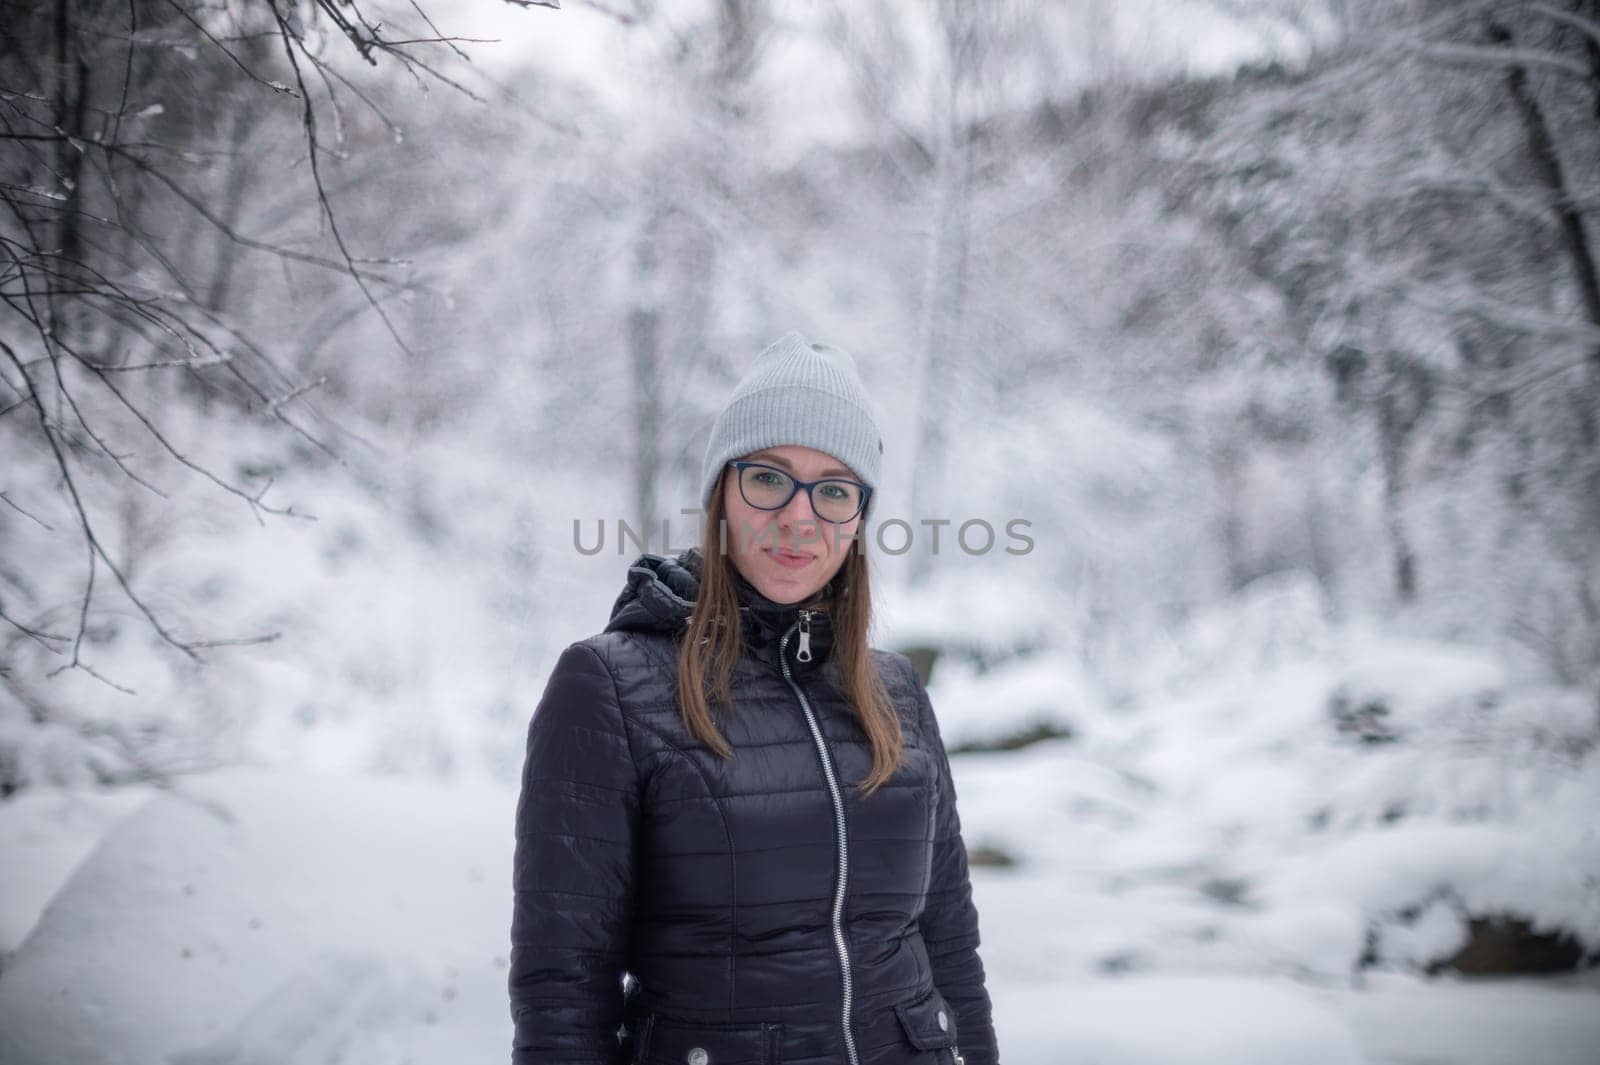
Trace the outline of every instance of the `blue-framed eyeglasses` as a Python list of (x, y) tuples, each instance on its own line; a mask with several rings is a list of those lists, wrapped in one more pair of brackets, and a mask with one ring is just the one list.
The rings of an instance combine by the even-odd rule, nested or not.
[(735, 470), (741, 495), (747, 504), (759, 510), (778, 510), (786, 506), (799, 490), (806, 489), (814, 512), (818, 518), (836, 524), (848, 522), (861, 513), (872, 490), (869, 486), (853, 480), (838, 478), (826, 478), (815, 481), (801, 481), (779, 467), (757, 462), (735, 460), (727, 464)]

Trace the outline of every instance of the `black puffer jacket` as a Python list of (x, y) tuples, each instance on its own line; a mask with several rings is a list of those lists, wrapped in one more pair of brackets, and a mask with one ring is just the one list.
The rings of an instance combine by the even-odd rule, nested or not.
[[(726, 762), (696, 740), (683, 724), (674, 696), (677, 647), (699, 585), (700, 553), (694, 548), (673, 559), (648, 553), (634, 563), (605, 633), (571, 645), (560, 657), (531, 721), (516, 827), (510, 987), (515, 1065), (961, 1065), (996, 1065), (997, 1049), (949, 764), (926, 692), (903, 654), (871, 652), (902, 718), (906, 749), (898, 774), (864, 801), (853, 784), (871, 769), (871, 749), (848, 704), (831, 685), (829, 616), (773, 603), (741, 581), (741, 628), (747, 645), (732, 682), (737, 713), (717, 717), (736, 757)], [(799, 661), (803, 630), (808, 629), (811, 661)]]

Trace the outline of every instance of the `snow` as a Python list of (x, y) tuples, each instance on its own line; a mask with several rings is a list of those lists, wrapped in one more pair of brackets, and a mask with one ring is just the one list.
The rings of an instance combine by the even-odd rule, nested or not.
[[(1011, 1065), (1062, 1060), (1113, 1064), (1295, 1061), (1301, 1065), (1596, 1065), (1600, 1043), (1600, 972), (1555, 979), (1471, 980), (1423, 975), (1466, 942), (1468, 918), (1506, 913), (1600, 950), (1600, 766), (1585, 700), (1471, 645), (1441, 643), (1363, 623), (1326, 624), (1304, 581), (1280, 577), (1173, 628), (1138, 673), (1105, 680), (1059, 648), (988, 649), (941, 658), (930, 692), (950, 742), (994, 740), (1040, 719), (1071, 727), (1071, 736), (952, 758), (968, 851), (1000, 850), (1012, 863), (972, 867), (998, 1033)], [(0, 914), (0, 1063), (449, 1062), (503, 1058), (509, 1046), (506, 976), (514, 784), (285, 767), (307, 751), (289, 743), (290, 760), (185, 777), (175, 790), (34, 788), (0, 805), (0, 866), (7, 870)], [(1381, 705), (1381, 738), (1350, 730), (1340, 707)], [(1226, 632), (1251, 634), (1252, 647), (1228, 646)]]
[(946, 743), (953, 746), (990, 742), (1027, 733), (1032, 727), (1044, 725), (1075, 733), (1094, 726), (1106, 712), (1104, 695), (1090, 676), (1063, 655), (1049, 652), (1027, 655), (994, 670), (982, 671), (969, 662), (953, 658), (939, 663), (935, 703), (960, 709), (941, 719), (941, 731)]
[[(274, 642), (207, 649), (204, 667), (172, 651), (101, 570), (79, 650), (107, 684), (11, 629), (0, 660), (0, 830), (0, 1062), (492, 1061), (506, 1052), (505, 966), (511, 809), (524, 720), (558, 648), (599, 628), (620, 582), (623, 550), (579, 558), (566, 530), (674, 505), (696, 475), (704, 422), (748, 355), (780, 319), (843, 340), (885, 400), (884, 511), (915, 526), (948, 504), (937, 566), (916, 592), (893, 585), (918, 559), (874, 553), (882, 645), (941, 650), (928, 688), (952, 748), (996, 748), (1039, 730), (1065, 734), (1015, 751), (960, 752), (954, 760), (968, 844), (1011, 860), (974, 869), (1006, 1059), (1597, 1065), (1600, 982), (1428, 978), (1486, 916), (1508, 916), (1600, 952), (1600, 727), (1585, 576), (1594, 532), (1572, 487), (1570, 373), (1511, 379), (1469, 351), (1478, 327), (1516, 319), (1530, 359), (1580, 358), (1560, 268), (1502, 247), (1521, 223), (1484, 223), (1473, 246), (1391, 207), (1429, 183), (1472, 184), (1525, 139), (1476, 82), (1415, 64), (1351, 82), (1386, 31), (1363, 29), (1317, 82), (1130, 87), (1126, 81), (1301, 49), (1200, 0), (1013, 9), (973, 40), (1006, 70), (975, 69), (957, 109), (987, 130), (963, 210), (972, 237), (944, 455), (924, 496), (915, 351), (926, 317), (928, 186), (901, 150), (944, 128), (940, 33), (889, 5), (777, 5), (744, 99), (709, 91), (692, 41), (711, 40), (718, 4), (666, 5), (635, 22), (600, 4), (529, 13), (497, 0), (465, 0), (441, 15), (449, 31), (505, 38), (473, 53), (528, 110), (395, 95), (408, 149), (350, 158), (331, 186), (354, 251), (394, 278), (396, 328), (418, 356), (402, 360), (352, 287), (245, 256), (221, 317), (236, 337), (188, 366), (228, 361), (341, 456), (328, 466), (293, 439), (160, 374), (127, 375), (175, 453), (315, 522), (258, 515), (179, 464), (73, 359), (54, 365), (83, 425), (155, 494), (83, 451), (70, 498), (51, 450), (9, 399), (0, 570), (8, 610), (70, 633), (84, 592), (75, 496), (152, 610), (182, 638)], [(1408, 442), (1391, 514), (1369, 405), (1344, 403), (1308, 349), (1398, 352), (1443, 381)], [(239, 230), (308, 250), (329, 235), (306, 171), (298, 114), (260, 115), (239, 152), (275, 176), (236, 204)], [(217, 272), (213, 245), (178, 225), (119, 277), (154, 295)], [(1418, 550), (1418, 618), (1367, 616), (1394, 610), (1391, 521)], [(1344, 221), (1363, 215), (1396, 223), (1404, 248), (1339, 247)], [(222, 189), (208, 139), (171, 141), (201, 190)], [(1586, 115), (1552, 107), (1558, 142), (1592, 160)], [(147, 764), (176, 773), (178, 788), (95, 790), (97, 777), (141, 777)], [(95, 338), (132, 365), (167, 357), (137, 332)], [(643, 348), (615, 327), (654, 307), (679, 308)], [(967, 557), (955, 533), (970, 516), (998, 533), (985, 558)], [(177, 136), (180, 117), (141, 97), (132, 118)], [(661, 379), (659, 412), (634, 408), (639, 375)], [(1498, 415), (1472, 397), (1512, 383), (1517, 402)], [(1006, 555), (1017, 518), (1035, 550)]]
[[(288, 1062), (384, 1060), (449, 1061), (503, 1051), (504, 939), (509, 869), (504, 841), (511, 794), (494, 790), (448, 789), (401, 782), (251, 771), (193, 780), (182, 795), (158, 795), (122, 822), (66, 886), (0, 981), (0, 1059), (8, 1062)], [(1109, 1062), (1159, 1061), (1182, 1046), (1206, 1017), (1211, 1061), (1267, 1061), (1308, 1039), (1320, 1048), (1303, 1062), (1359, 1062), (1350, 1037), (1333, 1014), (1296, 991), (1256, 981), (1163, 978), (1057, 988), (1051, 993), (1072, 1004), (1065, 1029), (1035, 1025), (1027, 1018), (1063, 1016), (1021, 1008), (1042, 993), (1035, 985), (996, 995), (999, 1020), (1017, 1059), (1046, 1061), (1051, 1047), (1070, 1044)]]
[(343, 779), (298, 773), (240, 770), (188, 780), (180, 793), (158, 795), (120, 823), (64, 886), (0, 978), (0, 1061), (97, 1063), (318, 1062), (345, 1060), (489, 1060), (508, 1051), (504, 941), (509, 923), (509, 847), (514, 797), (497, 788), (419, 786), (403, 779)]
[(148, 798), (148, 792), (135, 787), (122, 790), (94, 791), (47, 789), (21, 792), (0, 804), (0, 854), (4, 859), (4, 890), (0, 892), (0, 959), (15, 951), (76, 867), (90, 854), (115, 824)]
[(1368, 1062), (1353, 1031), (1337, 1014), (1305, 993), (1259, 980), (1185, 977), (1136, 977), (1086, 985), (1067, 985), (1019, 990), (996, 1007), (996, 1020), (1013, 1039), (1002, 1051), (1010, 1065), (1041, 1065), (1068, 1060), (1080, 1065), (1277, 1065), (1291, 1060), (1298, 1065), (1364, 1065)]
[(1340, 1012), (1357, 1031), (1373, 1065), (1591, 1065), (1600, 1060), (1600, 982), (1593, 972), (1582, 977), (1541, 978), (1518, 981), (1423, 981), (1404, 976), (1370, 980), (1367, 989), (1327, 989), (1316, 991), (1316, 998)]
[[(449, 786), (393, 778), (329, 776), (280, 770), (235, 770), (189, 779), (179, 793), (155, 793), (113, 827), (62, 888), (0, 977), (0, 1062), (273, 1063), (496, 1060), (508, 1050), (505, 990), (512, 791), (498, 786)], [(1420, 1057), (1418, 1050), (1476, 1042), (1454, 1030), (1485, 1028), (1488, 1046), (1513, 1046), (1504, 1028), (1538, 1016), (1553, 1035), (1541, 1061), (1557, 1065), (1593, 1065), (1582, 1049), (1600, 1038), (1600, 987), (1545, 992), (1519, 983), (1457, 987), (1446, 981), (1392, 981), (1375, 991), (1283, 979), (1250, 939), (1271, 923), (1246, 913), (1233, 933), (1207, 944), (1192, 923), (1217, 922), (1217, 905), (1155, 878), (1118, 883), (1087, 863), (1073, 871), (1074, 836), (1044, 835), (1058, 859), (1050, 869), (976, 872), (975, 897), (985, 920), (985, 955), (1006, 1061), (1053, 1062), (1070, 1046), (1075, 1061), (1122, 1065), (1167, 1062), (1396, 1063), (1432, 1059), (1467, 1065), (1524, 1060), (1489, 1056)], [(64, 793), (42, 792), (22, 817), (17, 803), (1, 807), (0, 830), (10, 846), (23, 819), (92, 838), (98, 826)], [(1303, 937), (1318, 928), (1337, 941), (1356, 933), (1343, 910), (1287, 905), (1273, 912), (1282, 931)], [(1099, 787), (1125, 805), (1140, 789), (1101, 773)], [(993, 813), (973, 786), (962, 807), (982, 824)], [(1410, 1028), (1394, 1015), (1400, 1010), (1429, 1014), (1438, 1022)], [(1023, 776), (1014, 791), (1033, 790), (1039, 779)]]
[[(1053, 606), (1047, 591), (1022, 580), (991, 582), (987, 594), (979, 598), (965, 597), (966, 583), (938, 575), (921, 590), (888, 595), (881, 606), (875, 604), (875, 622), (893, 646), (935, 646), (953, 649), (982, 662), (985, 657), (1039, 644), (1042, 630), (1047, 625)], [(913, 527), (911, 533), (891, 527), (882, 533), (881, 541), (895, 548), (908, 540), (931, 547), (936, 526)], [(940, 552), (955, 553), (955, 530), (938, 526)], [(1003, 529), (997, 529), (997, 546), (1011, 543)]]

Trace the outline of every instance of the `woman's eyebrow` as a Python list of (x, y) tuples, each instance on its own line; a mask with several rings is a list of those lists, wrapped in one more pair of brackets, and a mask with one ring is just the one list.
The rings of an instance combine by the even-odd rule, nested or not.
[[(752, 458), (763, 458), (794, 473), (793, 464), (781, 456), (765, 451), (753, 453)], [(849, 479), (854, 479), (854, 474), (847, 469), (838, 466), (834, 466), (822, 471), (821, 476), (826, 477), (843, 477)]]

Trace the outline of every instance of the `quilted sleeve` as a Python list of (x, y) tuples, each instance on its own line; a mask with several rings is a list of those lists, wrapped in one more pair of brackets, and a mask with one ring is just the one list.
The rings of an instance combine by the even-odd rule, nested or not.
[(966, 1065), (998, 1065), (998, 1050), (992, 1018), (992, 1004), (985, 985), (985, 972), (979, 954), (979, 915), (973, 902), (966, 849), (962, 835), (950, 762), (927, 691), (913, 673), (923, 738), (932, 745), (938, 770), (938, 808), (931, 880), (919, 926), (931, 960), (935, 986), (956, 1012), (958, 1046)]
[(622, 1053), (617, 1031), (622, 1022), (622, 975), (628, 958), (640, 800), (639, 781), (611, 673), (594, 649), (581, 643), (568, 647), (558, 660), (530, 722), (520, 795), (516, 808), (509, 988), (514, 1031), (512, 1065), (618, 1065)]

